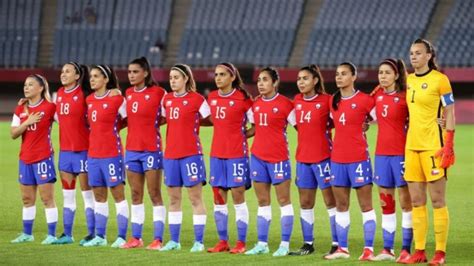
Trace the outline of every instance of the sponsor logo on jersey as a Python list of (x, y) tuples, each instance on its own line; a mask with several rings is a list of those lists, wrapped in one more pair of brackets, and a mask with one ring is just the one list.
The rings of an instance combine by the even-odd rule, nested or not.
[(317, 103), (319, 104), (316, 104), (315, 108), (316, 106), (316, 109), (320, 109), (321, 108), (321, 104)]
[(212, 100), (211, 103), (212, 107), (213, 106), (217, 105), (217, 100)]
[(428, 88), (428, 84), (427, 83), (423, 83), (421, 86), (422, 89), (427, 89)]

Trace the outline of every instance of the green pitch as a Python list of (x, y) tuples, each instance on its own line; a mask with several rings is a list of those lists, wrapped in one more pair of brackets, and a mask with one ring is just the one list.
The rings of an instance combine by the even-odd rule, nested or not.
[[(46, 225), (43, 206), (37, 197), (37, 214), (33, 230), (35, 238), (33, 243), (13, 245), (9, 243), (22, 229), (21, 211), (22, 205), (17, 177), (20, 140), (11, 140), (9, 133), (9, 123), (1, 122), (0, 130), (0, 264), (44, 265), (57, 264), (103, 264), (172, 264), (176, 265), (185, 264), (295, 264), (356, 264), (364, 244), (362, 231), (361, 216), (355, 195), (352, 192), (351, 213), (351, 228), (349, 236), (350, 260), (325, 262), (321, 257), (330, 247), (331, 239), (328, 218), (320, 193), (317, 196), (315, 214), (315, 241), (316, 253), (310, 256), (273, 258), (271, 253), (277, 249), (280, 241), (279, 208), (274, 199), (272, 204), (273, 216), (270, 231), (270, 254), (255, 256), (204, 253), (194, 254), (188, 253), (193, 241), (192, 212), (186, 193), (183, 194), (183, 220), (181, 240), (182, 251), (162, 253), (143, 249), (127, 250), (116, 250), (109, 247), (99, 248), (89, 248), (79, 247), (78, 242), (86, 233), (83, 203), (79, 189), (77, 195), (77, 205), (75, 225), (73, 231), (76, 243), (64, 246), (43, 246), (39, 244), (46, 234)], [(449, 169), (449, 179), (447, 191), (447, 199), (451, 220), (447, 254), (447, 262), (452, 265), (466, 265), (474, 263), (474, 223), (473, 202), (474, 188), (473, 183), (474, 163), (473, 140), (474, 126), (456, 126), (455, 148), (457, 157), (455, 166)], [(204, 240), (207, 249), (218, 241), (213, 216), (212, 192), (209, 186), (204, 186), (204, 194), (208, 217)], [(257, 204), (254, 191), (252, 188), (246, 195), (250, 213), (250, 220), (248, 236), (248, 248), (252, 247), (257, 240), (256, 223)], [(291, 244), (292, 251), (303, 244), (299, 220), (299, 207), (296, 186), (292, 187), (292, 200), (295, 210), (295, 221)], [(152, 210), (147, 196), (145, 196), (146, 214), (144, 229), (145, 246), (152, 241)], [(382, 249), (382, 234), (380, 226), (381, 219), (377, 191), (374, 186), (373, 201), (378, 217), (377, 237), (375, 243), (375, 253)], [(110, 244), (115, 238), (117, 231), (113, 199), (109, 197), (110, 213), (107, 233)], [(62, 200), (61, 183), (57, 181), (55, 197), (59, 210), (58, 236), (62, 231)], [(234, 210), (231, 204), (229, 210), (229, 233), (231, 246), (235, 243), (236, 235)], [(200, 134), (207, 158), (211, 142), (212, 128), (202, 128)], [(427, 250), (430, 258), (434, 251), (434, 235), (432, 225), (432, 214), (430, 209), (430, 227)], [(295, 154), (296, 136), (294, 128), (288, 128), (288, 135), (292, 158)], [(368, 132), (372, 156), (375, 139), (376, 126), (372, 126)], [(56, 152), (58, 143), (57, 125), (54, 125), (53, 140)], [(401, 246), (401, 230), (398, 230), (396, 240), (396, 248), (397, 254)], [(400, 229), (401, 219), (400, 210), (398, 206), (398, 225)], [(130, 190), (127, 184), (126, 193), (130, 204)], [(167, 193), (163, 188), (164, 199), (167, 206)], [(167, 228), (165, 234), (165, 242), (170, 238)], [(370, 263), (370, 265), (380, 265), (392, 263)]]

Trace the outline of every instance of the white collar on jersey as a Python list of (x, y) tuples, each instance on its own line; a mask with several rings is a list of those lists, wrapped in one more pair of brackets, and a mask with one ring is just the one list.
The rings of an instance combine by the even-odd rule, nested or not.
[(307, 101), (311, 101), (318, 97), (319, 95), (317, 92), (315, 95), (309, 98), (305, 98), (304, 94), (303, 96), (303, 100)]
[(356, 96), (356, 95), (361, 91), (357, 90), (353, 93), (353, 95), (346, 97), (342, 97), (341, 95), (341, 100), (348, 100)]
[(174, 97), (183, 97), (187, 95), (188, 93), (188, 91), (184, 92), (186, 93), (180, 94), (179, 94), (175, 92), (173, 92)]
[(94, 97), (97, 99), (102, 99), (108, 96), (109, 95), (111, 90), (106, 89), (108, 90), (107, 91), (104, 95), (100, 96), (96, 95), (95, 91), (94, 93)]
[(36, 102), (38, 103), (33, 104), (29, 105), (31, 104), (28, 104), (28, 107), (33, 108), (38, 106), (45, 100), (42, 98), (41, 97), (40, 101)]
[(383, 90), (383, 93), (386, 95), (392, 95), (396, 94), (397, 90), (394, 90), (390, 92), (385, 92), (385, 90)]
[(147, 89), (147, 86), (145, 86), (141, 89), (137, 89), (137, 87), (134, 87), (134, 91), (137, 92), (142, 92)]
[(261, 99), (264, 101), (271, 101), (277, 98), (279, 94), (278, 92), (271, 98), (266, 99), (268, 98), (266, 98), (262, 95)]
[(232, 91), (226, 94), (221, 93), (220, 89), (219, 91), (218, 89), (218, 95), (221, 97), (228, 97), (234, 94), (236, 90), (235, 87)]
[(79, 86), (80, 85), (77, 85), (71, 89), (65, 89), (67, 88), (64, 89), (65, 93), (70, 93), (76, 90)]

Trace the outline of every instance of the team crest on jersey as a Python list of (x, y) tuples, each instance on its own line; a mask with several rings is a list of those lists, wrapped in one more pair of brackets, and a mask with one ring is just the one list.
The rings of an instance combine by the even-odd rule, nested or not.
[(166, 102), (166, 106), (171, 106), (172, 104), (172, 100), (171, 102), (170, 100)]
[(103, 109), (107, 109), (108, 105), (105, 103), (101, 106), (103, 106)]
[(432, 168), (431, 175), (435, 176), (439, 174), (441, 172), (437, 169), (433, 169)]
[(395, 103), (398, 103), (400, 99), (398, 98), (400, 97), (395, 97), (394, 100)]
[(73, 96), (73, 100), (76, 101), (78, 100), (78, 97), (77, 96)]
[(132, 98), (132, 96), (130, 94), (128, 97), (127, 95), (127, 100), (131, 100)]
[(277, 113), (278, 112), (278, 108), (274, 107), (272, 110), (273, 113)]
[(301, 104), (297, 104), (296, 106), (296, 110), (301, 110), (302, 109), (302, 105)]
[(88, 104), (88, 108), (91, 108), (92, 106), (92, 104)]
[(60, 102), (62, 101), (62, 97), (60, 97), (62, 96), (58, 97), (57, 101)]
[(145, 95), (145, 100), (149, 100), (150, 98), (150, 96), (149, 95)]
[(230, 105), (231, 107), (234, 106), (234, 101), (230, 101), (229, 103), (229, 107)]
[(183, 104), (185, 107), (188, 103), (188, 101), (186, 100), (185, 101), (184, 99)]
[(212, 100), (211, 103), (212, 107), (213, 106), (217, 105), (217, 100)]
[(256, 106), (255, 109), (256, 112), (258, 112), (260, 108), (258, 107), (260, 106)]
[(423, 83), (421, 86), (422, 89), (427, 89), (428, 88), (428, 84), (427, 83)]
[(358, 106), (354, 103), (352, 103), (351, 106), (352, 109), (356, 109), (357, 107)]
[(318, 111), (321, 107), (321, 103), (320, 105), (319, 103), (315, 105), (316, 109), (318, 109)]
[(382, 101), (383, 100), (383, 96), (381, 95), (377, 97), (377, 101)]

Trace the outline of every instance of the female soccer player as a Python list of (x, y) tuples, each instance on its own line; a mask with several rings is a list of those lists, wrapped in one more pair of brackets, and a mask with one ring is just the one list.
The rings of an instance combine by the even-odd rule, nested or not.
[(41, 199), (45, 207), (45, 212), (48, 228), (48, 236), (41, 242), (47, 246), (57, 240), (56, 236), (56, 226), (58, 218), (58, 212), (54, 198), (54, 185), (56, 178), (50, 134), (55, 114), (55, 105), (50, 100), (49, 88), (48, 83), (45, 78), (37, 74), (26, 77), (24, 88), (23, 87), (25, 99), (24, 103), (16, 107), (12, 120), (11, 127), (11, 134), (12, 140), (22, 136), (22, 143), (20, 152), (19, 171), (19, 180), (23, 203), (23, 232), (18, 237), (11, 241), (11, 243), (33, 242), (34, 238), (32, 232), (33, 223), (36, 215), (36, 193), (38, 188)]
[(206, 182), (206, 175), (201, 143), (199, 137), (200, 120), (208, 118), (210, 114), (210, 108), (203, 96), (197, 93), (193, 75), (189, 66), (181, 64), (177, 64), (170, 69), (170, 85), (173, 92), (165, 95), (163, 99), (162, 116), (166, 117), (167, 124), (166, 143), (164, 159), (165, 183), (167, 187), (170, 200), (168, 217), (171, 239), (160, 251), (180, 250), (180, 232), (183, 214), (181, 210), (181, 191), (183, 186), (187, 187), (193, 211), (193, 219), (195, 239), (191, 252), (199, 252), (204, 251), (203, 237), (206, 220), (206, 211), (202, 196), (202, 187)]
[(88, 96), (86, 100), (88, 108), (88, 121), (90, 128), (88, 158), (89, 184), (93, 189), (95, 200), (95, 213), (96, 237), (82, 245), (87, 247), (107, 245), (106, 234), (106, 229), (109, 212), (107, 199), (108, 187), (116, 203), (116, 207), (118, 230), (118, 237), (112, 245), (115, 249), (123, 246), (126, 242), (126, 236), (128, 224), (129, 213), (128, 204), (124, 194), (124, 182), (125, 182), (122, 146), (119, 132), (126, 118), (126, 102), (124, 98), (117, 89), (119, 88), (118, 82), (114, 71), (106, 65), (96, 65), (91, 68), (90, 75), (90, 84), (94, 93)]
[(69, 244), (74, 242), (72, 235), (72, 230), (74, 221), (76, 206), (76, 180), (79, 179), (84, 202), (86, 220), (87, 224), (88, 234), (85, 238), (80, 241), (80, 245), (94, 238), (94, 203), (93, 192), (88, 184), (87, 165), (87, 152), (89, 144), (89, 130), (87, 122), (87, 108), (85, 99), (91, 92), (89, 80), (89, 71), (87, 66), (77, 64), (76, 62), (68, 62), (62, 68), (60, 79), (63, 86), (57, 91), (56, 106), (56, 113), (58, 118), (60, 141), (59, 168), (63, 189), (64, 205), (63, 216), (64, 232), (54, 244)]
[(334, 195), (330, 183), (330, 152), (331, 148), (330, 127), (330, 96), (325, 93), (324, 82), (319, 67), (315, 65), (308, 65), (299, 70), (297, 80), (297, 84), (300, 94), (296, 95), (294, 99), (294, 104), (298, 134), (298, 144), (296, 154), (296, 183), (299, 192), (301, 212), (301, 222), (304, 244), (298, 251), (289, 253), (292, 255), (306, 255), (314, 252), (313, 241), (314, 207), (315, 203), (316, 189), (320, 188), (329, 215), (332, 235), (332, 247), (330, 253), (335, 252), (338, 244), (335, 223), (336, 205)]
[(289, 122), (292, 126), (296, 124), (292, 101), (277, 92), (279, 81), (279, 74), (274, 68), (266, 67), (259, 73), (257, 84), (260, 95), (253, 104), (252, 110), (254, 115), (255, 129), (254, 141), (251, 149), (252, 153), (250, 167), (250, 171), (259, 205), (258, 210), (257, 222), (258, 242), (253, 249), (249, 250), (244, 254), (251, 255), (268, 253), (268, 234), (272, 215), (270, 201), (271, 184), (275, 187), (277, 197), (281, 210), (281, 242), (279, 247), (272, 256), (286, 256), (289, 252), (289, 246), (293, 225), (294, 213), (290, 198), (291, 172), (291, 167), (289, 159), (288, 145), (286, 137), (286, 127)]
[(143, 203), (144, 185), (146, 180), (149, 195), (153, 205), (154, 241), (146, 248), (154, 250), (158, 250), (162, 247), (164, 223), (166, 213), (161, 194), (162, 160), (163, 162), (161, 139), (159, 124), (161, 117), (161, 101), (166, 92), (163, 88), (159, 87), (153, 79), (150, 65), (146, 57), (142, 57), (132, 60), (128, 66), (128, 75), (129, 81), (132, 87), (128, 88), (126, 92), (128, 118), (127, 119), (128, 132), (127, 137), (125, 163), (128, 179), (132, 192), (131, 218), (132, 228), (132, 237), (122, 248), (134, 248), (143, 246), (142, 235), (142, 230), (145, 217), (145, 208)]
[(362, 213), (365, 243), (364, 252), (358, 259), (364, 261), (373, 259), (373, 244), (376, 226), (376, 216), (372, 206), (372, 171), (366, 138), (363, 126), (374, 106), (373, 98), (355, 89), (354, 84), (357, 77), (356, 67), (351, 62), (344, 62), (337, 67), (336, 74), (336, 84), (339, 90), (333, 95), (331, 103), (331, 115), (334, 121), (335, 131), (334, 145), (331, 155), (331, 181), (336, 201), (336, 228), (339, 247), (335, 253), (326, 255), (326, 259), (350, 258), (348, 247), (348, 235), (350, 224), (349, 204), (351, 188), (355, 188)]
[(247, 122), (253, 123), (251, 110), (252, 101), (244, 86), (238, 70), (230, 63), (220, 63), (215, 70), (215, 80), (218, 90), (211, 92), (207, 98), (211, 109), (211, 117), (214, 127), (214, 131), (211, 149), (210, 168), (210, 183), (213, 188), (214, 196), (214, 216), (220, 241), (212, 248), (208, 249), (208, 252), (221, 252), (229, 250), (227, 225), (228, 221), (227, 192), (231, 191), (235, 209), (238, 240), (235, 247), (230, 250), (232, 254), (245, 252), (246, 237), (249, 217), (249, 213), (245, 199), (245, 190), (250, 187), (247, 137), (248, 133), (246, 126)]
[[(407, 262), (412, 263), (422, 263), (427, 261), (425, 249), (428, 226), (428, 214), (426, 204), (427, 198), (425, 190), (429, 189), (433, 210), (433, 216), (436, 246), (436, 252), (429, 265), (441, 265), (445, 263), (445, 256), (449, 223), (449, 215), (445, 200), (445, 196), (447, 176), (446, 172), (447, 168), (454, 164), (454, 154), (453, 145), (455, 124), (453, 92), (448, 77), (439, 71), (436, 62), (436, 53), (431, 43), (423, 39), (417, 39), (412, 44), (410, 50), (410, 60), (415, 72), (409, 75), (407, 79), (408, 86), (406, 98), (409, 111), (409, 126), (405, 154), (406, 163), (405, 176), (410, 192), (413, 209), (412, 213), (414, 238), (416, 251)], [(436, 120), (442, 116), (445, 120), (446, 132), (442, 130)]]
[(384, 244), (384, 248), (381, 253), (374, 258), (374, 260), (395, 260), (394, 249), (393, 251), (396, 226), (397, 228), (395, 201), (395, 188), (398, 188), (399, 199), (402, 210), (402, 250), (397, 261), (402, 261), (409, 257), (412, 239), (411, 205), (410, 196), (406, 183), (403, 177), (404, 169), (404, 153), (406, 138), (406, 134), (408, 119), (408, 110), (405, 98), (406, 96), (406, 70), (404, 62), (400, 59), (385, 59), (380, 63), (378, 72), (379, 86), (371, 93), (375, 100), (376, 114), (378, 125), (377, 142), (375, 154), (375, 175), (374, 182), (379, 186), (379, 195), (382, 208), (382, 227)]

